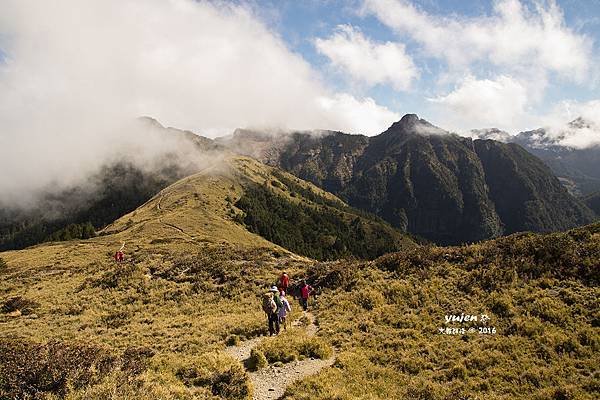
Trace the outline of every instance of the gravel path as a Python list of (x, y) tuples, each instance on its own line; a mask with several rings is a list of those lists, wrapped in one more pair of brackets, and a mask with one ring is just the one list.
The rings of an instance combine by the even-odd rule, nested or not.
[(241, 342), (238, 346), (228, 346), (225, 350), (225, 352), (234, 358), (242, 363), (250, 357), (251, 350), (261, 342), (266, 337), (257, 337), (252, 339)]
[[(275, 400), (282, 397), (287, 387), (296, 381), (308, 376), (318, 373), (320, 370), (333, 364), (335, 360), (335, 355), (326, 360), (316, 359), (307, 359), (300, 361), (296, 361), (277, 366), (272, 365), (254, 372), (248, 372), (254, 388), (253, 400)], [(226, 353), (230, 355), (242, 363), (250, 357), (251, 350), (259, 344), (267, 337), (265, 336), (251, 339), (243, 342), (236, 346), (230, 346), (225, 349)], [(315, 316), (311, 313), (307, 311), (304, 315), (308, 318), (310, 322), (306, 329), (307, 335), (314, 336), (318, 329), (315, 323)], [(294, 320), (291, 325), (296, 326), (300, 325), (300, 320)]]
[(308, 376), (316, 374), (322, 369), (332, 365), (335, 360), (335, 356), (325, 360), (317, 359), (309, 359), (301, 361), (296, 361), (284, 364), (280, 367), (269, 366), (258, 371), (249, 373), (254, 389), (253, 400), (275, 400), (282, 397), (287, 387), (296, 381)]

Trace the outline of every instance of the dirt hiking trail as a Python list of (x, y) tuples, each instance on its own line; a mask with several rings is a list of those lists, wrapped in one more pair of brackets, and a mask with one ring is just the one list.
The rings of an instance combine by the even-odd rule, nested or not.
[[(320, 370), (333, 364), (335, 360), (335, 350), (334, 355), (326, 360), (316, 359), (312, 359), (298, 360), (278, 366), (270, 365), (257, 371), (248, 371), (254, 390), (253, 400), (273, 400), (280, 399), (288, 386), (305, 377), (318, 373)], [(269, 336), (262, 336), (245, 341), (236, 346), (230, 346), (225, 349), (226, 353), (230, 355), (242, 363), (250, 357), (251, 350), (264, 340)], [(314, 336), (318, 329), (315, 323), (315, 318), (313, 314), (305, 311), (302, 315), (308, 318), (309, 322), (305, 331), (308, 336)], [(292, 327), (300, 325), (300, 318), (291, 323)]]

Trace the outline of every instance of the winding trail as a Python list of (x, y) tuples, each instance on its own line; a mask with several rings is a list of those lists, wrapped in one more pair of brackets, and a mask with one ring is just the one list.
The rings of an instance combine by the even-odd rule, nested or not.
[[(249, 371), (248, 373), (254, 388), (253, 400), (273, 400), (280, 399), (288, 386), (305, 377), (318, 373), (320, 370), (333, 364), (336, 358), (334, 349), (334, 355), (326, 360), (316, 359), (307, 359), (300, 361), (294, 361), (278, 367), (271, 365), (253, 372)], [(260, 344), (268, 336), (264, 336), (251, 339), (243, 342), (237, 346), (230, 346), (225, 349), (226, 353), (242, 363), (250, 357), (251, 350)], [(306, 334), (309, 336), (314, 336), (318, 329), (315, 323), (315, 317), (311, 312), (306, 312), (302, 314), (309, 319), (309, 324), (306, 328)], [(300, 326), (299, 318), (291, 323), (291, 326)]]

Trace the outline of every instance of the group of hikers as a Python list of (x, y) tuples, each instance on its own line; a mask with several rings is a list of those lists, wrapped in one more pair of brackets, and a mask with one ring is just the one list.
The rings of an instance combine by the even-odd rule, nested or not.
[[(285, 331), (287, 328), (287, 315), (292, 309), (289, 301), (286, 296), (290, 287), (290, 279), (287, 273), (283, 272), (279, 279), (278, 284), (271, 287), (268, 292), (263, 295), (262, 307), (268, 318), (269, 334), (271, 336), (279, 334), (281, 325)], [(291, 290), (296, 293), (291, 294), (294, 298), (298, 297), (301, 305), (304, 311), (308, 311), (308, 301), (311, 294), (315, 294), (314, 289), (303, 280), (302, 280), (297, 291)]]

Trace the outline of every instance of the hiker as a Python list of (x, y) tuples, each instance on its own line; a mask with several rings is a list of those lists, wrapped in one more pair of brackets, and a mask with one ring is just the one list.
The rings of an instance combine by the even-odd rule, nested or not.
[(119, 263), (123, 262), (124, 260), (124, 254), (123, 250), (125, 245), (125, 243), (123, 243), (119, 250), (115, 253), (114, 257), (116, 262)]
[(280, 298), (282, 303), (282, 307), (279, 311), (279, 319), (280, 325), (283, 325), (285, 331), (286, 329), (287, 331), (287, 322), (286, 317), (288, 312), (291, 312), (291, 306), (285, 296), (286, 295), (285, 291), (282, 290), (280, 293)]
[(288, 274), (284, 271), (281, 276), (280, 278), (279, 287), (280, 290), (286, 293), (288, 292), (288, 289), (290, 280)]
[(307, 284), (305, 280), (303, 280), (301, 284), (300, 292), (301, 296), (300, 300), (304, 311), (308, 311), (308, 301), (309, 297), (313, 290), (311, 286)]
[(120, 250), (116, 252), (114, 257), (116, 262), (119, 263), (123, 262), (124, 260), (124, 253)]
[(277, 303), (278, 301), (281, 305), (281, 299), (279, 298), (278, 291), (277, 287), (273, 286), (269, 291), (263, 295), (263, 299), (262, 306), (263, 310), (267, 315), (268, 319), (269, 333), (270, 336), (274, 335), (279, 334), (280, 327), (279, 322), (279, 310), (280, 308)]

